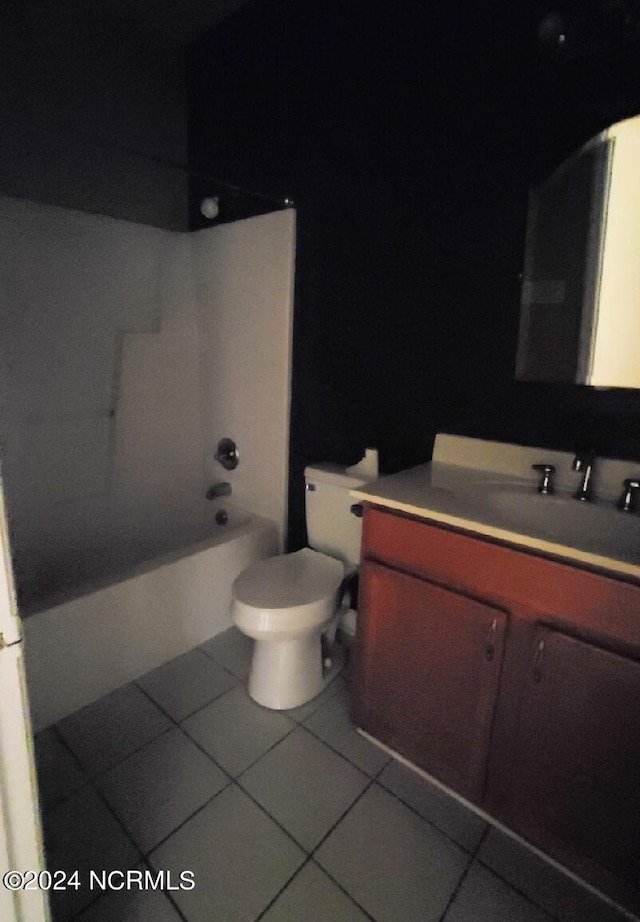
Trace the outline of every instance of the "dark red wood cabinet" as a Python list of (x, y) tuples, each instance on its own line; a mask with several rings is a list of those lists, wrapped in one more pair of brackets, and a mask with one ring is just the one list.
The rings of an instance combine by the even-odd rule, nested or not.
[(354, 669), (353, 720), (360, 727), (492, 815), (633, 911), (640, 910), (640, 587), (404, 516), (367, 506), (364, 521), (359, 620)]
[(512, 825), (523, 835), (590, 878), (597, 877), (601, 886), (616, 890), (616, 878), (631, 888), (629, 899), (633, 899), (633, 889), (640, 887), (640, 663), (558, 631), (542, 628), (536, 632), (529, 676), (524, 688), (519, 730), (516, 741), (515, 781), (512, 793)]
[(366, 599), (366, 645), (369, 652), (361, 676), (361, 697), (367, 710), (363, 718), (371, 732), (406, 757), (470, 798), (479, 799), (483, 789), (489, 735), (493, 718), (502, 658), (507, 616), (504, 612), (423, 580), (374, 563), (366, 565), (361, 591)]

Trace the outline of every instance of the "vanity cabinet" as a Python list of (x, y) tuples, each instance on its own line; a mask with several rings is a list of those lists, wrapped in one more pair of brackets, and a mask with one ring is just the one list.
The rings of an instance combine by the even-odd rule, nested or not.
[(589, 877), (598, 872), (603, 884), (608, 873), (638, 886), (640, 880), (640, 663), (564, 633), (542, 627), (535, 634), (528, 678), (523, 690), (511, 801), (511, 824), (527, 838), (551, 852)]
[(371, 733), (469, 798), (479, 798), (483, 790), (488, 741), (494, 712), (503, 652), (507, 616), (504, 612), (428, 582), (375, 563), (368, 563), (362, 588), (366, 602), (366, 662), (362, 671), (361, 696), (366, 713), (360, 716)]
[(640, 587), (424, 521), (365, 505), (358, 632), (354, 669), (353, 719), (355, 724), (635, 911), (640, 908)]

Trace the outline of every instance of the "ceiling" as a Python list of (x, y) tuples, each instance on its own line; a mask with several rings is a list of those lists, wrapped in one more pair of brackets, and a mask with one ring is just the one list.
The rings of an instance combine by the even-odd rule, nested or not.
[[(41, 40), (54, 40), (60, 36), (83, 33), (90, 37), (100, 33), (110, 36), (126, 36), (129, 42), (135, 41), (160, 51), (180, 51), (192, 41), (198, 38), (246, 4), (250, 0), (89, 0), (16, 0), (15, 5), (23, 22), (28, 19), (32, 28), (39, 33)], [(8, 6), (14, 5), (14, 0), (9, 0)]]

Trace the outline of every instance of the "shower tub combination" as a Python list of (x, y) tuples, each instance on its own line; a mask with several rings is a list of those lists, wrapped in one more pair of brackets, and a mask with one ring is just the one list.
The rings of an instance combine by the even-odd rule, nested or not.
[[(243, 511), (226, 502), (200, 504), (176, 522), (154, 523), (151, 539), (135, 535), (112, 542), (110, 548), (80, 551), (76, 548), (54, 568), (44, 566), (45, 580), (30, 588), (27, 580), (21, 596), (30, 700), (34, 730), (40, 730), (176, 656), (195, 647), (231, 626), (230, 610), (231, 588), (235, 577), (253, 561), (279, 553), (279, 530), (271, 520)], [(229, 514), (226, 524), (217, 524), (226, 518), (217, 514), (223, 509)]]

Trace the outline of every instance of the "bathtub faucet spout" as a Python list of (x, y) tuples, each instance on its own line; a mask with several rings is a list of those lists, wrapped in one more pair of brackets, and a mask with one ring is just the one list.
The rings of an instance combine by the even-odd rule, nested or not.
[(214, 484), (210, 486), (206, 493), (206, 499), (211, 500), (221, 497), (231, 495), (232, 491), (231, 483), (223, 481)]

